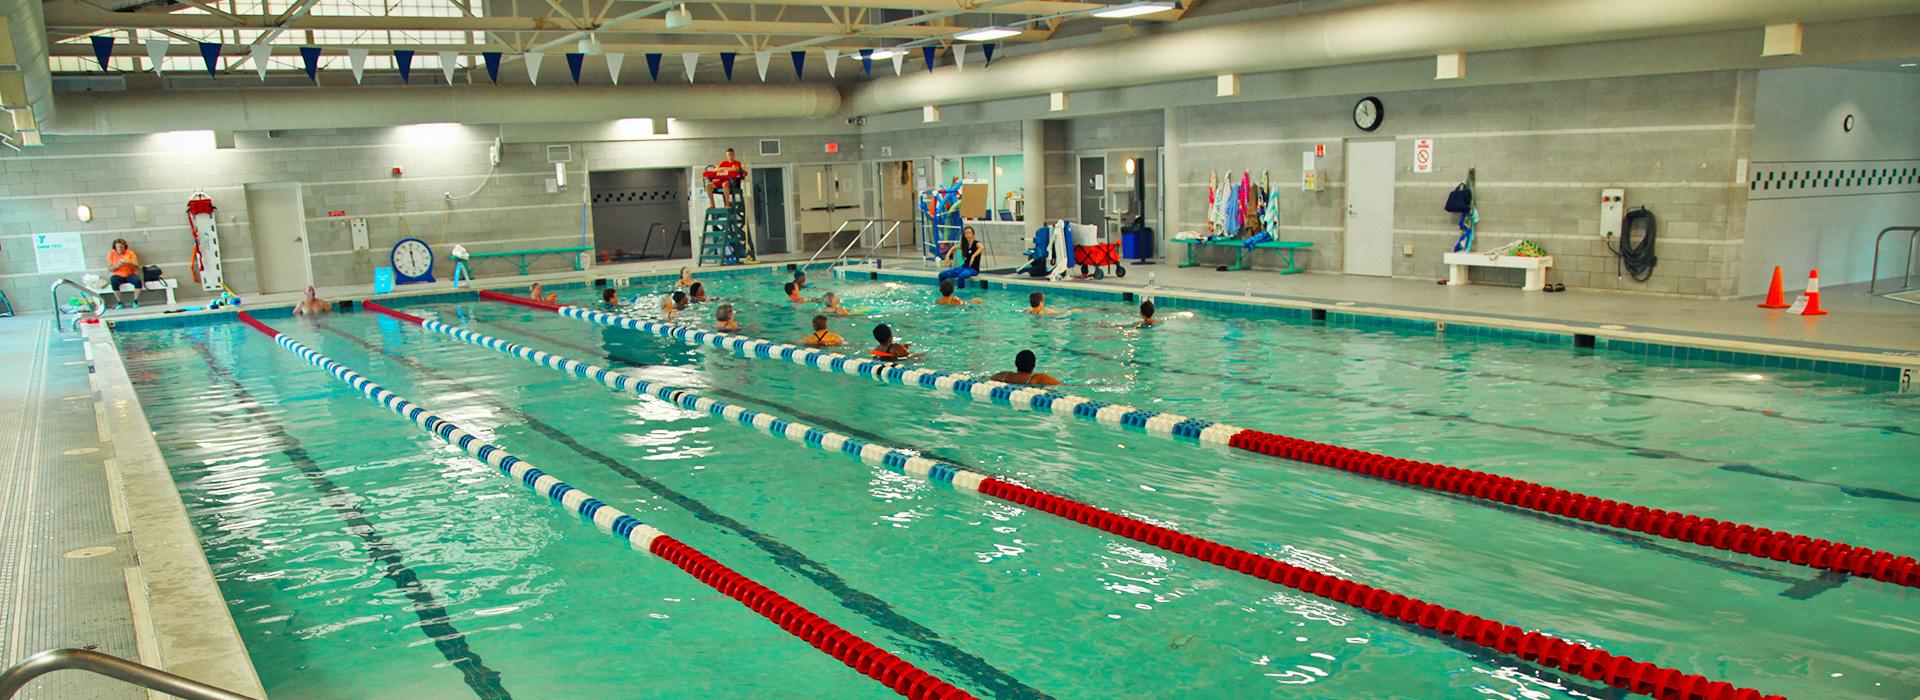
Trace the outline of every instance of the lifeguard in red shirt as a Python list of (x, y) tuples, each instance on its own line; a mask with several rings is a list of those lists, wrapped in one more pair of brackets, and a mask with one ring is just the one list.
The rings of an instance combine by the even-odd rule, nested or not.
[(734, 197), (739, 196), (741, 183), (745, 176), (744, 166), (736, 157), (735, 150), (730, 148), (725, 151), (725, 159), (718, 164), (705, 169), (704, 176), (707, 182), (711, 207), (731, 206)]

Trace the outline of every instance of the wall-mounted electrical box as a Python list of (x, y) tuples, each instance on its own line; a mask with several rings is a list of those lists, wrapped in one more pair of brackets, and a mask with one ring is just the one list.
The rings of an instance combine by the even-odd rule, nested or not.
[(370, 248), (367, 222), (366, 218), (354, 218), (349, 220), (349, 225), (353, 250), (366, 250)]
[(1609, 241), (1618, 238), (1622, 230), (1624, 219), (1624, 189), (1605, 189), (1601, 190), (1599, 225), (1602, 238)]

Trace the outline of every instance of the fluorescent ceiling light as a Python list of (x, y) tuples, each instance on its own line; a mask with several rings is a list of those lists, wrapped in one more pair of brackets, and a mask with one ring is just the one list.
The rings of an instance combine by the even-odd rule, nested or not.
[(958, 40), (979, 42), (990, 41), (1018, 35), (1020, 31), (1014, 28), (999, 26), (992, 26), (979, 28), (957, 34), (953, 37)]
[(1149, 0), (1138, 2), (1134, 2), (1111, 6), (1091, 13), (1096, 17), (1107, 18), (1127, 18), (1175, 9), (1179, 4), (1170, 0)]
[(1913, 67), (1920, 66), (1920, 64), (1912, 63), (1902, 63), (1900, 67)]
[(889, 49), (876, 49), (871, 52), (870, 57), (871, 60), (883, 60), (890, 59), (897, 53), (893, 50)]

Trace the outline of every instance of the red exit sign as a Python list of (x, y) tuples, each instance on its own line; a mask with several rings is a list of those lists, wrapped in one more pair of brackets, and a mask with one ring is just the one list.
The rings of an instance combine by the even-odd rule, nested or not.
[(834, 142), (825, 143), (825, 152), (829, 154), (836, 154), (839, 150), (839, 145)]
[(342, 217), (347, 213), (343, 210), (333, 210), (328, 212), (328, 217)]

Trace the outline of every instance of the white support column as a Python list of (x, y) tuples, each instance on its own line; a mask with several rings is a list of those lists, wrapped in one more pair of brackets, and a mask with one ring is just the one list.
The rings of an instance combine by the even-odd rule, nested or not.
[(1166, 108), (1163, 117), (1163, 163), (1159, 172), (1161, 194), (1163, 201), (1161, 207), (1161, 225), (1156, 232), (1158, 238), (1154, 243), (1155, 258), (1167, 259), (1170, 253), (1165, 246), (1180, 229), (1182, 188), (1178, 178), (1183, 169), (1181, 163), (1180, 132), (1177, 108)]
[(1025, 182), (1025, 212), (1023, 218), (1026, 235), (1016, 242), (1015, 251), (1024, 250), (1026, 237), (1031, 235), (1033, 230), (1044, 224), (1047, 203), (1046, 190), (1047, 181), (1046, 177), (1045, 122), (1037, 119), (1029, 119), (1022, 122), (1023, 132), (1022, 150)]

